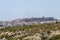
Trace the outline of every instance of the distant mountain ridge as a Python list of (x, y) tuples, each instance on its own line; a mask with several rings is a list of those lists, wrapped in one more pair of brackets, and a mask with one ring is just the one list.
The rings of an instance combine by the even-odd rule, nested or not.
[(40, 21), (38, 22), (47, 21), (51, 21), (58, 20), (52, 17), (43, 17), (41, 18), (32, 18), (22, 19), (26, 22), (30, 22), (33, 21), (31, 22), (36, 21)]
[(46, 17), (36, 18), (38, 17), (35, 18), (31, 17), (33, 18), (29, 18), (17, 19), (9, 21), (3, 21), (5, 22), (1, 21), (0, 23), (0, 27), (4, 27), (15, 26), (19, 26), (28, 25), (32, 25), (33, 23), (36, 24), (46, 21), (55, 21), (59, 20), (52, 17)]

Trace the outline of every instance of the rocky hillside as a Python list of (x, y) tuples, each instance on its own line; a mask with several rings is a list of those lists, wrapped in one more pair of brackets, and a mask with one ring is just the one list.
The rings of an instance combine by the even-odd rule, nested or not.
[(59, 37), (60, 33), (60, 22), (57, 22), (53, 23), (45, 23), (37, 25), (36, 24), (30, 25), (19, 26), (9, 27), (4, 28), (0, 29), (0, 39), (3, 40), (60, 40), (60, 35)]

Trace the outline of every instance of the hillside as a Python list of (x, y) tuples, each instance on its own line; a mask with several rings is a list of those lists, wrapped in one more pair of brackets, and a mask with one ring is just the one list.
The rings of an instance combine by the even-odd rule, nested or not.
[[(39, 24), (39, 25), (33, 24), (34, 25), (14, 26), (14, 27), (6, 27), (6, 28), (2, 28), (2, 29), (0, 29), (0, 39), (3, 39), (3, 40), (34, 40), (35, 39), (35, 40), (56, 40), (59, 39), (60, 40), (59, 38), (60, 38), (60, 36), (57, 35), (60, 35), (60, 22), (55, 22), (55, 23), (43, 23), (43, 24)], [(56, 36), (58, 36), (58, 38)], [(57, 38), (57, 39), (56, 39)]]

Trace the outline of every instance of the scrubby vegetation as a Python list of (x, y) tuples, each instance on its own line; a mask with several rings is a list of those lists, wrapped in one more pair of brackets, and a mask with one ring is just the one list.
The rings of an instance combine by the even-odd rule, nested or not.
[(56, 35), (52, 37), (48, 40), (60, 40), (60, 35)]
[[(40, 36), (38, 37), (42, 40), (60, 40), (60, 36), (57, 32), (55, 36), (55, 34), (51, 34), (55, 32), (56, 32), (56, 31), (60, 33), (59, 30), (60, 32), (60, 22), (55, 22), (57, 23), (47, 23), (41, 24), (35, 25), (37, 24), (32, 25), (28, 25), (20, 26), (8, 27), (0, 29), (0, 39), (4, 39), (5, 38), (7, 40), (19, 40), (17, 39), (22, 40), (29, 40), (27, 39), (34, 40), (34, 38), (33, 37), (30, 39), (31, 38), (24, 39), (29, 36), (30, 37), (35, 35), (35, 36), (39, 36), (34, 34), (38, 33)], [(52, 36), (51, 37), (51, 35), (52, 35)]]

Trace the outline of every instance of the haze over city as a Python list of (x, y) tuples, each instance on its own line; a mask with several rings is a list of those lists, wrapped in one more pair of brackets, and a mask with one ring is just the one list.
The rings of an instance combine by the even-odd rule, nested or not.
[(9, 20), (18, 18), (22, 18), (33, 17), (40, 17), (44, 16), (49, 17), (53, 17), (59, 19), (60, 19), (59, 17), (60, 15), (60, 0), (0, 0), (0, 21), (3, 20), (4, 21), (5, 20)]

